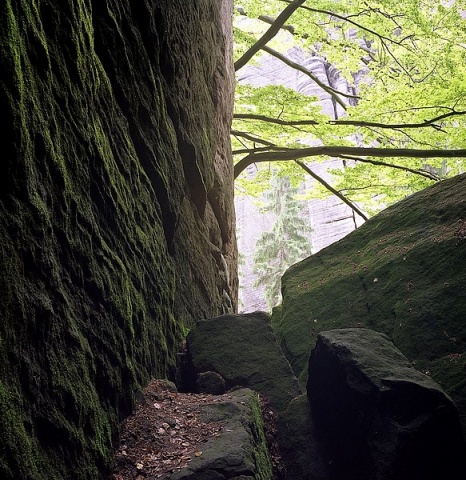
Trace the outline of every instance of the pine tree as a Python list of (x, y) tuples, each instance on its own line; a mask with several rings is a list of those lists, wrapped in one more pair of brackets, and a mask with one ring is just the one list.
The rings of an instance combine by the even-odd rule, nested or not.
[(303, 202), (295, 199), (299, 189), (292, 187), (289, 177), (285, 176), (281, 177), (275, 174), (271, 178), (271, 189), (264, 193), (265, 204), (262, 210), (264, 213), (269, 212), (275, 214), (275, 221), (271, 230), (263, 233), (257, 242), (254, 257), (254, 271), (258, 276), (255, 286), (265, 285), (265, 295), (268, 306), (272, 308), (279, 303), (281, 298), (280, 289), (281, 277), (286, 270), (293, 264), (311, 254), (311, 243), (309, 236), (311, 230), (301, 214)]

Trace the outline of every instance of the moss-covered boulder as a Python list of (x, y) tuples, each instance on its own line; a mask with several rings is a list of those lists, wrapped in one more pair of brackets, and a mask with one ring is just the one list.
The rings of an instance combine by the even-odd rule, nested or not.
[(60, 1), (3, 0), (0, 4), (0, 111), (3, 119), (1, 132), (0, 247), (0, 475), (1, 479), (95, 479), (103, 475), (108, 465), (119, 421), (133, 409), (134, 394), (151, 376), (166, 377), (173, 371), (176, 352), (192, 319), (218, 315), (236, 308), (236, 279), (232, 171), (228, 132), (232, 113), (231, 2), (167, 0), (148, 2), (144, 0)]
[(372, 218), (357, 230), (340, 241), (295, 265), (286, 272), (282, 280), (283, 304), (272, 315), (272, 324), (278, 340), (302, 386), (306, 385), (308, 358), (319, 332), (336, 328), (365, 327), (385, 333), (417, 369), (431, 376), (454, 400), (458, 407), (464, 430), (466, 426), (466, 297), (464, 293), (466, 282), (466, 195), (466, 174), (443, 181), (400, 202)]
[(199, 321), (192, 329), (187, 337), (188, 363), (187, 369), (193, 385), (199, 373), (208, 372), (216, 372), (224, 378), (227, 389), (239, 386), (252, 388), (266, 396), (272, 407), (279, 411), (284, 410), (288, 404), (293, 398), (301, 393), (297, 381), (287, 361), (276, 342), (270, 323), (270, 316), (264, 312), (255, 312), (250, 314), (236, 315), (226, 315)]

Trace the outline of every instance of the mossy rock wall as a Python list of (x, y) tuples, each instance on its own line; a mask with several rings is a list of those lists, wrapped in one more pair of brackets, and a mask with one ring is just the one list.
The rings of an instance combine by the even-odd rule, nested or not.
[(302, 386), (306, 384), (308, 359), (319, 332), (336, 328), (365, 327), (385, 333), (419, 370), (431, 376), (451, 396), (458, 406), (464, 431), (466, 431), (466, 226), (466, 174), (439, 183), (400, 202), (371, 219), (357, 230), (340, 241), (295, 265), (286, 272), (282, 280), (283, 304), (273, 312), (272, 323), (280, 344)]
[(232, 111), (231, 2), (210, 0), (131, 0), (64, 0), (60, 2), (41, 0), (5, 0), (0, 3), (0, 111), (2, 116), (0, 178), (0, 317), (0, 479), (96, 479), (105, 475), (119, 421), (133, 410), (134, 393), (152, 377), (168, 377), (174, 369), (175, 354), (188, 326), (195, 320), (235, 310), (237, 291), (232, 176), (228, 134)]

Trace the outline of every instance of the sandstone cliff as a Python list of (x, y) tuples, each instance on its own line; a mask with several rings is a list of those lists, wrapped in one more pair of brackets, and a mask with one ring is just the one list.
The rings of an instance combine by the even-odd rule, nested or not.
[(0, 330), (0, 478), (79, 479), (99, 478), (106, 468), (119, 421), (133, 409), (134, 393), (152, 376), (167, 377), (174, 367), (174, 356), (186, 329), (194, 320), (235, 310), (237, 292), (232, 175), (228, 133), (232, 110), (231, 1), (133, 0), (39, 2), (5, 0), (0, 6), (0, 111), (3, 118), (0, 205), (0, 291), (2, 300)]
[[(239, 235), (238, 242), (240, 253), (244, 254), (244, 261), (240, 271), (240, 311), (268, 310), (263, 286), (254, 286), (258, 276), (253, 271), (254, 264), (253, 257), (256, 243), (262, 232), (270, 230), (274, 220), (271, 215), (264, 215), (249, 197), (239, 195), (235, 199)], [(314, 98), (318, 98), (323, 112), (335, 120), (345, 115), (344, 111), (331, 96), (305, 74), (286, 65), (275, 57), (263, 53), (255, 64), (251, 64), (239, 71), (238, 82), (258, 87), (269, 85), (281, 85)], [(313, 231), (309, 235), (313, 254), (342, 238), (362, 224), (362, 220), (345, 204), (334, 195), (324, 199), (312, 199), (307, 202), (307, 207), (302, 214)], [(350, 86), (337, 70), (323, 58), (296, 47), (288, 50), (287, 55), (291, 60), (312, 72), (322, 83), (340, 91), (353, 94), (356, 87)], [(332, 183), (331, 169), (343, 169), (342, 159), (331, 158), (327, 160), (312, 164), (313, 171), (326, 181)], [(316, 181), (307, 176), (303, 190), (309, 193), (315, 187)], [(355, 84), (357, 85), (364, 72), (355, 73)], [(250, 165), (251, 178), (254, 178), (255, 167)]]

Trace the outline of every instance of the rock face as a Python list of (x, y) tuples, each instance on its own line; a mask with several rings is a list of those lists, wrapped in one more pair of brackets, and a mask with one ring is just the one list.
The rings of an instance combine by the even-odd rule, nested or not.
[(4, 0), (0, 6), (0, 111), (3, 117), (0, 204), (0, 289), (2, 301), (0, 329), (0, 427), (2, 434), (0, 477), (38, 479), (95, 479), (106, 470), (119, 420), (133, 410), (134, 394), (151, 376), (166, 377), (174, 367), (175, 354), (186, 328), (195, 320), (235, 310), (237, 293), (232, 174), (228, 131), (232, 113), (231, 2), (166, 0), (155, 2), (110, 0), (103, 2), (38, 2)]
[(327, 465), (332, 480), (362, 480), (367, 479), (394, 480), (463, 479), (466, 475), (466, 450), (456, 408), (451, 400), (431, 378), (417, 371), (385, 335), (366, 329), (338, 329), (319, 334), (309, 362), (309, 377), (307, 389), (320, 454)]
[(278, 340), (302, 386), (306, 385), (309, 354), (315, 344), (319, 332), (337, 328), (364, 327), (385, 333), (417, 369), (431, 376), (454, 400), (458, 408), (464, 432), (466, 425), (466, 384), (464, 380), (466, 364), (466, 297), (463, 293), (466, 277), (464, 265), (466, 243), (466, 200), (464, 193), (466, 186), (466, 174), (439, 183), (408, 198), (372, 218), (357, 230), (338, 242), (290, 268), (282, 279), (283, 302), (281, 308), (273, 312), (272, 324)]
[(271, 461), (267, 447), (263, 426), (261, 412), (257, 394), (248, 388), (229, 393), (230, 400), (223, 399), (217, 403), (199, 406), (201, 419), (206, 422), (217, 422), (222, 428), (220, 434), (202, 445), (202, 454), (192, 459), (188, 467), (179, 472), (162, 478), (166, 480), (225, 480), (229, 479), (260, 480), (269, 480), (273, 478)]
[(284, 410), (288, 404), (293, 398), (301, 393), (297, 381), (276, 342), (270, 324), (270, 316), (263, 312), (255, 312), (250, 314), (238, 315), (224, 315), (220, 317), (203, 320), (196, 324), (190, 332), (187, 338), (187, 346), (190, 365), (190, 376), (192, 380), (204, 372), (216, 372), (224, 378), (226, 387), (230, 389), (237, 386), (248, 387), (261, 393), (267, 397), (272, 407), (279, 411)]

